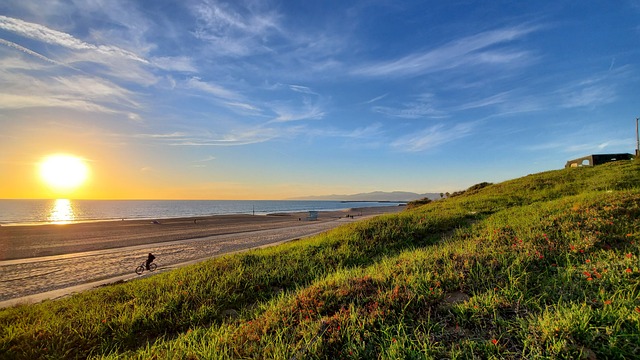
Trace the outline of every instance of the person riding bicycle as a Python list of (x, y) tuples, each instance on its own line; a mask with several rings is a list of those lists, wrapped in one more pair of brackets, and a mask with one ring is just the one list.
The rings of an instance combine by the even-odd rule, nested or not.
[(150, 270), (150, 265), (153, 261), (155, 258), (155, 256), (151, 253), (149, 253), (145, 265), (147, 270)]

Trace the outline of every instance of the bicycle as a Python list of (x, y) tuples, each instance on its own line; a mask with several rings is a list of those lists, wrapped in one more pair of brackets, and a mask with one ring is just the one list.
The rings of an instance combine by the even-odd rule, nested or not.
[[(142, 264), (138, 266), (135, 270), (136, 274), (141, 275), (146, 269), (146, 262), (143, 262)], [(153, 263), (152, 263), (150, 264), (149, 265), (149, 271), (155, 271), (157, 267), (157, 264)]]

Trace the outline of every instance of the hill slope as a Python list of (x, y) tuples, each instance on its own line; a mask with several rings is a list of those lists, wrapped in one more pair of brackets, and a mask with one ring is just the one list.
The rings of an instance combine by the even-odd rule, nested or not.
[(637, 356), (640, 332), (640, 167), (638, 162), (619, 162), (601, 166), (545, 172), (467, 192), (459, 196), (435, 202), (395, 215), (384, 216), (343, 227), (317, 237), (267, 249), (224, 257), (130, 283), (115, 285), (56, 301), (0, 311), (0, 358), (82, 357), (121, 358), (383, 358), (632, 358)]

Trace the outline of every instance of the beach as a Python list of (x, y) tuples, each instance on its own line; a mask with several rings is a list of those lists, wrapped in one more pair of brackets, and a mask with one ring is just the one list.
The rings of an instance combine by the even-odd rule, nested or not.
[(0, 226), (0, 306), (8, 306), (22, 302), (31, 302), (65, 295), (71, 292), (85, 290), (88, 284), (101, 284), (135, 278), (134, 268), (145, 260), (148, 253), (152, 252), (161, 271), (221, 255), (264, 246), (268, 246), (321, 233), (346, 223), (382, 214), (403, 211), (403, 206), (389, 206), (318, 212), (317, 220), (308, 221), (309, 212), (262, 215), (220, 215), (192, 218), (163, 219), (156, 222), (148, 220), (94, 222), (63, 225), (15, 226)]

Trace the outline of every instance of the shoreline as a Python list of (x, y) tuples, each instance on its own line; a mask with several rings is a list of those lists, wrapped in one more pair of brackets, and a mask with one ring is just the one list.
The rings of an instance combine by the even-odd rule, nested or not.
[[(336, 202), (346, 204), (380, 204), (376, 206), (358, 206), (333, 208), (329, 208), (285, 210), (272, 210), (268, 211), (261, 209), (250, 211), (227, 212), (219, 213), (209, 213), (196, 215), (157, 216), (159, 217), (145, 216), (137, 217), (115, 216), (104, 218), (69, 220), (55, 220), (51, 221), (45, 220), (25, 222), (6, 222), (0, 221), (0, 228), (5, 227), (30, 226), (67, 225), (103, 222), (134, 221), (169, 220), (176, 219), (183, 219), (206, 218), (214, 216), (235, 216), (240, 215), (263, 216), (267, 216), (308, 213), (308, 211), (328, 212), (336, 212), (362, 208), (392, 207), (397, 206), (402, 207), (408, 204), (404, 202), (390, 201), (327, 201), (330, 202)], [(142, 200), (145, 201), (165, 201), (163, 200)], [(12, 199), (0, 199), (0, 200), (14, 200)], [(41, 198), (35, 201), (43, 201)], [(90, 202), (95, 200), (86, 200)]]
[[(114, 220), (83, 222), (64, 224), (20, 225), (0, 227), (0, 264), (4, 261), (62, 255), (67, 254), (132, 246), (203, 238), (211, 236), (299, 226), (307, 223), (308, 212), (298, 212), (284, 213), (280, 212), (262, 215), (236, 214), (156, 219)], [(342, 210), (318, 211), (318, 218), (313, 222), (323, 222), (338, 219), (345, 216), (359, 214), (360, 216), (375, 215), (402, 211), (405, 206), (378, 206), (374, 207), (352, 208)]]
[[(139, 221), (135, 224), (122, 224), (121, 220), (114, 223), (123, 225), (117, 228), (104, 222), (91, 225), (51, 225), (47, 228), (31, 227), (13, 228), (18, 231), (13, 239), (16, 247), (22, 236), (27, 250), (57, 249), (58, 255), (42, 255), (0, 260), (0, 269), (5, 276), (0, 280), (0, 307), (10, 306), (21, 303), (36, 302), (90, 289), (98, 283), (105, 284), (124, 279), (129, 280), (138, 278), (133, 271), (149, 252), (155, 253), (159, 272), (220, 256), (278, 244), (317, 235), (342, 225), (381, 215), (401, 212), (405, 207), (392, 206), (386, 207), (361, 208), (318, 213), (318, 220), (306, 221), (296, 215), (286, 216), (219, 215), (194, 223), (192, 218), (182, 218), (170, 220), (157, 225), (144, 221)], [(9, 244), (6, 227), (0, 230), (0, 254), (6, 254)], [(57, 237), (60, 242), (49, 244), (50, 237)], [(20, 231), (26, 232), (19, 236)]]

